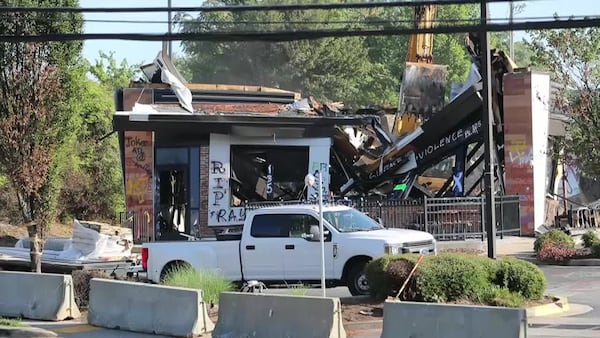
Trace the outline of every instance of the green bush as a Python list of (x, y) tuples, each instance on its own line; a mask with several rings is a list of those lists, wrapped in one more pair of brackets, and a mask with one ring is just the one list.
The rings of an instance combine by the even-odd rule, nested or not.
[(536, 300), (542, 298), (547, 286), (546, 278), (541, 270), (535, 265), (526, 261), (521, 260), (514, 258), (504, 258), (499, 263), (499, 268), (496, 277), (495, 284), (503, 288), (507, 288), (511, 292), (520, 294), (522, 296), (527, 300)]
[(368, 263), (366, 270), (366, 274), (369, 285), (370, 293), (373, 298), (379, 300), (384, 299), (392, 293), (392, 285), (388, 273), (388, 267), (393, 261), (404, 260), (409, 261), (414, 263), (418, 257), (418, 255), (406, 254), (404, 255), (386, 255), (373, 260)]
[(93, 270), (76, 270), (71, 272), (72, 278), (75, 295), (74, 299), (76, 303), (80, 310), (84, 310), (88, 308), (89, 302), (89, 297), (90, 283), (92, 278), (113, 279), (109, 274), (103, 271)]
[(512, 292), (506, 288), (501, 288), (494, 286), (484, 291), (481, 301), (486, 304), (493, 306), (510, 307), (521, 307), (525, 305), (526, 301), (524, 297), (518, 293)]
[(490, 273), (486, 265), (482, 264), (480, 260), (476, 259), (472, 256), (445, 254), (436, 256), (432, 256), (422, 262), (418, 269), (415, 277), (416, 279), (417, 299), (422, 301), (431, 302), (442, 302), (466, 299), (480, 298), (482, 293), (490, 286)]
[[(387, 293), (392, 296), (396, 296), (404, 283), (409, 276), (414, 267), (415, 263), (409, 260), (401, 259), (392, 262), (388, 265), (387, 272), (390, 290), (387, 290)], [(402, 293), (401, 299), (408, 300), (414, 300), (416, 296), (416, 287), (415, 278), (411, 278)]]
[(595, 230), (590, 230), (588, 231), (582, 235), (582, 239), (584, 247), (587, 248), (592, 248), (593, 244), (596, 243), (600, 242), (600, 238)]
[(204, 299), (211, 304), (217, 304), (221, 292), (233, 290), (233, 283), (227, 280), (219, 273), (212, 271), (200, 271), (188, 266), (174, 267), (166, 276), (164, 282), (165, 285), (188, 288), (202, 290)]
[(600, 242), (595, 242), (591, 247), (591, 252), (594, 258), (600, 258)]
[(554, 229), (543, 234), (535, 240), (534, 245), (534, 251), (538, 254), (542, 247), (544, 243), (548, 242), (553, 242), (559, 246), (563, 246), (571, 249), (575, 247), (575, 243), (572, 237), (564, 232), (558, 229)]

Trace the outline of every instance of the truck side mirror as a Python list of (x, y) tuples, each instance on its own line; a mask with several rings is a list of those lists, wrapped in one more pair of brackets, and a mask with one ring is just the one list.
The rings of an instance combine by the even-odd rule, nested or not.
[[(307, 234), (307, 239), (311, 240), (312, 241), (320, 241), (321, 234), (319, 225), (312, 225), (310, 228), (310, 234)], [(324, 234), (325, 239), (327, 239), (327, 235), (328, 237), (330, 233), (328, 230), (324, 230)]]

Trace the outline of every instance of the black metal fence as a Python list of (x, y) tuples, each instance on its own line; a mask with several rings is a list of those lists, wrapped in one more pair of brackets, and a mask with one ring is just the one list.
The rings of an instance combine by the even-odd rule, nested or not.
[[(439, 240), (446, 240), (485, 237), (484, 220), (484, 207), (485, 199), (481, 197), (455, 197), (451, 198), (425, 198), (421, 200), (369, 200), (361, 199), (351, 200), (347, 199), (335, 201), (336, 204), (346, 204), (366, 213), (371, 217), (379, 221), (388, 228), (405, 228), (425, 231), (431, 233)], [(519, 196), (496, 196), (495, 204), (497, 232), (502, 236), (507, 233), (521, 235), (520, 223)], [(265, 202), (253, 203), (246, 206), (247, 210), (277, 205), (296, 204), (300, 202)]]
[[(485, 199), (481, 197), (455, 197), (451, 198), (426, 198), (419, 200), (371, 200), (359, 199), (351, 200), (347, 199), (335, 201), (335, 204), (343, 204), (351, 206), (378, 220), (387, 228), (404, 228), (425, 231), (432, 234), (439, 240), (452, 240), (472, 238), (479, 238), (484, 239), (486, 234), (484, 227), (484, 207)], [(502, 236), (509, 233), (517, 235), (521, 234), (520, 225), (519, 196), (497, 196), (495, 203), (497, 232)], [(144, 216), (132, 213), (120, 213), (121, 225), (132, 228), (134, 243), (154, 241), (154, 232)], [(246, 204), (247, 210), (278, 205), (300, 204), (304, 202), (298, 201), (291, 202), (263, 202)]]
[[(455, 198), (425, 198), (421, 200), (379, 201), (370, 201), (360, 200), (352, 204), (356, 208), (367, 213), (372, 217), (380, 220), (387, 228), (406, 228), (425, 231), (431, 233), (439, 240), (446, 240), (485, 237), (484, 220), (484, 211), (485, 199), (481, 197), (459, 197)], [(519, 196), (497, 196), (495, 202), (497, 232), (502, 236), (508, 233), (520, 235), (520, 219)]]
[(128, 228), (132, 229), (133, 240), (134, 244), (140, 244), (146, 242), (153, 242), (155, 238), (154, 226), (150, 221), (149, 215), (145, 215), (141, 213), (129, 212), (120, 212), (119, 217), (120, 225)]

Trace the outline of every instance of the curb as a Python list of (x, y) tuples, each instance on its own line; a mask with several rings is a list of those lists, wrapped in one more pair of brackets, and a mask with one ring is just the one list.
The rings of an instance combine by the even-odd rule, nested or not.
[(58, 337), (58, 335), (54, 332), (39, 328), (31, 327), (18, 327), (4, 326), (0, 326), (0, 337)]
[(570, 306), (566, 297), (554, 296), (557, 300), (551, 303), (532, 307), (526, 308), (527, 316), (532, 318), (533, 317), (540, 317), (561, 314), (566, 312), (570, 310)]
[(550, 266), (600, 266), (600, 259), (598, 258), (576, 259), (572, 259), (568, 261), (564, 262), (544, 262), (539, 260), (535, 257), (525, 256), (520, 256), (516, 255), (513, 257), (530, 262), (537, 265)]

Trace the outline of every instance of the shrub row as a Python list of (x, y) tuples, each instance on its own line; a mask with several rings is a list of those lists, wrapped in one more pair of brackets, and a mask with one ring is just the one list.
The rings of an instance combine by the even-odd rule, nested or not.
[(544, 244), (548, 243), (552, 243), (557, 246), (569, 249), (575, 249), (575, 243), (572, 237), (568, 234), (558, 229), (554, 229), (541, 235), (535, 240), (534, 245), (534, 250), (537, 255), (544, 246)]
[(595, 230), (590, 230), (582, 235), (583, 249), (575, 249), (574, 241), (572, 237), (560, 230), (554, 229), (544, 234), (537, 238), (534, 244), (534, 249), (539, 260), (546, 262), (562, 263), (574, 258), (583, 258), (590, 257), (600, 258), (600, 238)]
[[(446, 302), (465, 301), (502, 306), (520, 306), (529, 300), (541, 299), (547, 286), (545, 277), (540, 269), (535, 265), (525, 261), (513, 258), (505, 258), (501, 260), (493, 260), (486, 257), (462, 254), (441, 254), (437, 256), (427, 256), (417, 268), (413, 277), (407, 285), (401, 296), (403, 300), (434, 302)], [(413, 268), (417, 257), (413, 255), (397, 255), (395, 256), (385, 256), (371, 261), (367, 267), (367, 275), (372, 297), (379, 300), (384, 299), (388, 296), (395, 296)]]

